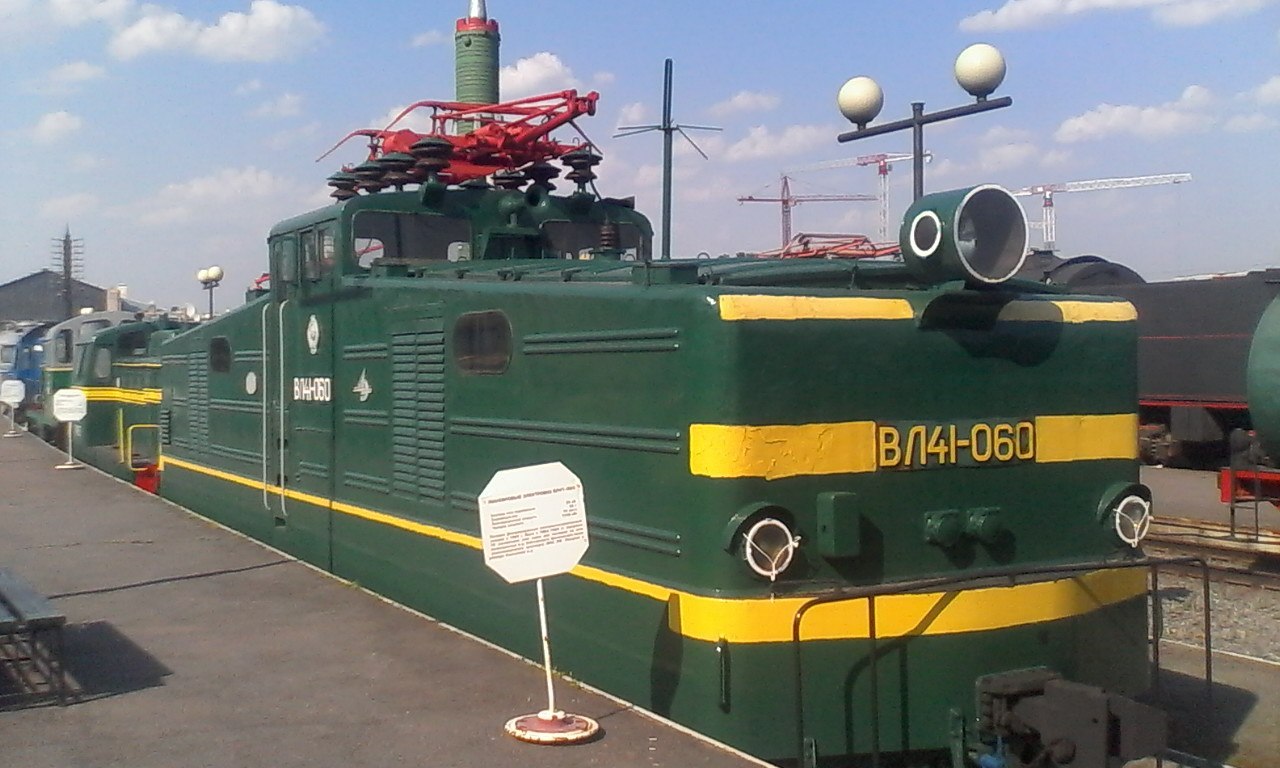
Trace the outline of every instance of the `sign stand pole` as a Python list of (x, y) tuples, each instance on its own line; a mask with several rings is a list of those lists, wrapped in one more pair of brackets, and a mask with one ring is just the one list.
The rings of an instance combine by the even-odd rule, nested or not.
[(75, 470), (84, 468), (85, 465), (74, 460), (72, 452), (73, 438), (73, 422), (63, 422), (66, 429), (67, 461), (64, 463), (55, 465), (55, 469), (66, 470)]
[(564, 717), (564, 713), (556, 710), (554, 692), (547, 617), (546, 613), (545, 598), (542, 578), (538, 578), (536, 582), (542, 645), (543, 650), (547, 692), (548, 696), (548, 709), (539, 713), (539, 717), (545, 720), (551, 720)]
[(23, 433), (16, 428), (16, 419), (15, 415), (16, 407), (12, 405), (9, 406), (10, 426), (9, 431), (2, 436), (6, 438), (20, 437)]

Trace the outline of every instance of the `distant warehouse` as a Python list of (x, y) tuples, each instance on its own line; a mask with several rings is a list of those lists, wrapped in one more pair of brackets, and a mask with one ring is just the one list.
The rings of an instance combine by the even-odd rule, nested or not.
[[(64, 275), (45, 269), (0, 285), (0, 323), (29, 321), (48, 322), (60, 322), (68, 317), (67, 306), (71, 307), (71, 314), (77, 313), (84, 308), (99, 310), (108, 310), (109, 294), (119, 294), (118, 289), (105, 289), (74, 278), (69, 280), (71, 301), (67, 302), (64, 296)], [(120, 298), (118, 309), (126, 311), (142, 311), (145, 307)]]

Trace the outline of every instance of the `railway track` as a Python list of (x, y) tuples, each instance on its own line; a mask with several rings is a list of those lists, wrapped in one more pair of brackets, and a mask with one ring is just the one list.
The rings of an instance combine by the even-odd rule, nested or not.
[[(1155, 517), (1142, 547), (1150, 555), (1194, 556), (1203, 558), (1209, 566), (1211, 580), (1251, 587), (1280, 591), (1280, 531), (1237, 526), (1234, 534), (1228, 525), (1209, 521), (1172, 517)], [(1195, 566), (1170, 566), (1169, 571), (1197, 575)]]

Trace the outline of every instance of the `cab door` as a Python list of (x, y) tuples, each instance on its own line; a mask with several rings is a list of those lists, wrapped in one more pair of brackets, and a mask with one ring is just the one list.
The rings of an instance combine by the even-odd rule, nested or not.
[(263, 311), (265, 377), (269, 385), (264, 393), (264, 417), (265, 477), (272, 488), (264, 494), (264, 505), (273, 516), (275, 545), (304, 559), (327, 568), (331, 566), (331, 501), (333, 497), (334, 435), (333, 380), (335, 337), (333, 302), (334, 225), (329, 223), (292, 233), (271, 244), (279, 280), (273, 279), (273, 300)]

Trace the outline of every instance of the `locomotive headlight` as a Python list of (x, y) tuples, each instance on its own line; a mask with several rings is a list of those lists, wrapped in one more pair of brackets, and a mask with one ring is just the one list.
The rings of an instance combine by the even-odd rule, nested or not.
[(1120, 499), (1114, 508), (1113, 515), (1113, 523), (1117, 536), (1132, 548), (1137, 548), (1148, 532), (1151, 524), (1152, 512), (1152, 506), (1151, 501), (1137, 495), (1127, 495)]
[(1098, 523), (1112, 529), (1117, 537), (1123, 542), (1133, 548), (1137, 548), (1149, 531), (1152, 519), (1152, 494), (1148, 487), (1140, 483), (1121, 482), (1113, 485), (1100, 497), (1096, 511)]
[(773, 581), (791, 565), (796, 549), (801, 541), (784, 522), (772, 517), (766, 517), (757, 521), (748, 529), (743, 538), (743, 556), (748, 566), (756, 573)]

